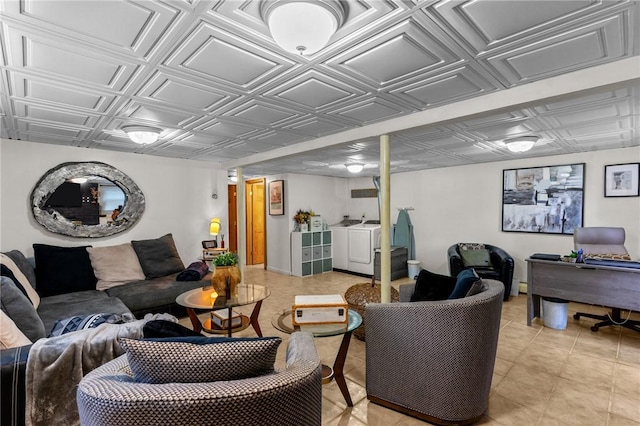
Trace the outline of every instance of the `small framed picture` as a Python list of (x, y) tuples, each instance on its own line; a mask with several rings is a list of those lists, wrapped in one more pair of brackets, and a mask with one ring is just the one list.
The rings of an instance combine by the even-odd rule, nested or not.
[(627, 164), (605, 165), (605, 182), (604, 193), (605, 197), (631, 197), (640, 196), (640, 163), (627, 163)]
[(275, 216), (276, 215), (284, 215), (284, 203), (283, 180), (276, 180), (269, 183), (269, 215)]

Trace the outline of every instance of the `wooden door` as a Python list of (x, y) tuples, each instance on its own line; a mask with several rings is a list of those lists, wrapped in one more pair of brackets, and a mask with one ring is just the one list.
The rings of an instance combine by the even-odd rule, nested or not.
[(237, 186), (234, 184), (229, 184), (228, 187), (228, 206), (229, 234), (227, 240), (228, 247), (229, 251), (237, 253), (238, 247), (237, 234), (238, 230), (237, 217)]
[(247, 234), (246, 238), (247, 242), (247, 265), (261, 264), (265, 262), (265, 215), (266, 211), (265, 198), (265, 181), (262, 179), (254, 179), (246, 181), (245, 185), (246, 191), (246, 200)]

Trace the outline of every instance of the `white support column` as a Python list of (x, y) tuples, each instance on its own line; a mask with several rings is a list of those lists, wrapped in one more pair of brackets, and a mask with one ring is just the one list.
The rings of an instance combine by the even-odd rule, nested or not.
[(237, 230), (238, 262), (238, 266), (242, 278), (240, 283), (244, 283), (245, 274), (246, 258), (246, 193), (242, 167), (236, 167), (237, 175), (237, 212), (238, 232)]
[(380, 180), (381, 202), (381, 266), (381, 303), (391, 303), (391, 259), (390, 200), (390, 144), (388, 135), (382, 135), (380, 138)]

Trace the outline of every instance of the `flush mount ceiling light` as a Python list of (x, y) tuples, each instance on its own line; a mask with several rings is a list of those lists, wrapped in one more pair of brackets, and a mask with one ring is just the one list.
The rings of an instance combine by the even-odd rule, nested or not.
[(157, 128), (146, 126), (131, 125), (122, 127), (122, 130), (126, 132), (129, 137), (134, 143), (146, 145), (147, 144), (151, 144), (157, 141), (159, 137), (161, 130)]
[(349, 172), (354, 173), (358, 173), (363, 170), (364, 166), (364, 164), (358, 163), (348, 163), (350, 164), (345, 164), (346, 167)]
[(515, 138), (504, 140), (504, 142), (510, 151), (516, 153), (525, 152), (531, 149), (540, 138), (537, 136), (522, 136)]
[(303, 55), (310, 55), (324, 48), (328, 43), (331, 37), (344, 21), (346, 14), (345, 8), (341, 2), (336, 0), (315, 0), (311, 1), (293, 0), (275, 0), (261, 2), (261, 12), (263, 19), (267, 25), (275, 42), (286, 51)]

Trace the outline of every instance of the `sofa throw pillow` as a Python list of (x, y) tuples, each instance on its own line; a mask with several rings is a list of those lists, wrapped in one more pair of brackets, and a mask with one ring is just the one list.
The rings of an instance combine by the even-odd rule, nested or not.
[(468, 291), (464, 297), (469, 297), (480, 293), (484, 291), (488, 288), (481, 278), (478, 279), (478, 280), (473, 283)]
[(6, 349), (28, 345), (32, 343), (22, 332), (5, 312), (0, 310), (0, 349)]
[(127, 282), (144, 280), (145, 276), (135, 251), (130, 243), (103, 247), (88, 247), (87, 249), (95, 275), (97, 279), (97, 289), (102, 290), (127, 283)]
[(126, 313), (124, 314), (101, 313), (82, 316), (74, 316), (56, 321), (48, 337), (53, 337), (80, 330), (95, 328), (104, 323), (115, 324), (122, 324), (127, 322), (131, 322), (136, 320), (133, 314)]
[(44, 325), (31, 301), (21, 292), (10, 278), (3, 276), (0, 279), (0, 307), (2, 311), (8, 315), (15, 324), (29, 340), (33, 342), (46, 336)]
[[(280, 337), (258, 338), (220, 338), (198, 337), (179, 337), (177, 338), (136, 340), (123, 338), (118, 340), (126, 352), (129, 364), (135, 381), (143, 383), (191, 383), (236, 380), (272, 373), (278, 347), (282, 341)], [(204, 361), (213, 368), (203, 368)]]
[(143, 327), (143, 338), (169, 338), (193, 336), (202, 336), (202, 334), (180, 324), (171, 321), (163, 320), (152, 320), (145, 323)]
[(491, 267), (490, 254), (484, 244), (472, 243), (459, 243), (458, 248), (464, 267)]
[(167, 234), (157, 239), (133, 241), (131, 243), (136, 253), (146, 278), (149, 279), (161, 277), (182, 271), (184, 269), (184, 265), (176, 249), (172, 234)]
[(410, 300), (411, 302), (422, 301), (444, 300), (452, 293), (457, 278), (444, 275), (437, 274), (430, 272), (423, 268), (418, 275), (414, 289), (414, 292)]
[(456, 278), (456, 282), (455, 287), (447, 299), (457, 299), (465, 297), (475, 282), (479, 281), (480, 279), (476, 273), (471, 267), (460, 272)]
[(40, 301), (40, 297), (34, 288), (35, 278), (35, 273), (30, 280), (25, 272), (30, 268), (32, 272), (32, 267), (27, 265), (28, 261), (21, 252), (15, 250), (8, 253), (0, 253), (0, 275), (9, 277), (22, 293), (26, 295), (36, 309), (39, 307)]
[(42, 296), (50, 296), (78, 291), (95, 290), (97, 280), (94, 274), (89, 256), (85, 246), (71, 247), (61, 247), (42, 244), (33, 244), (36, 267), (37, 292)]
[(209, 268), (205, 261), (197, 261), (191, 263), (187, 268), (179, 273), (176, 278), (176, 281), (198, 281), (202, 279), (209, 272)]

